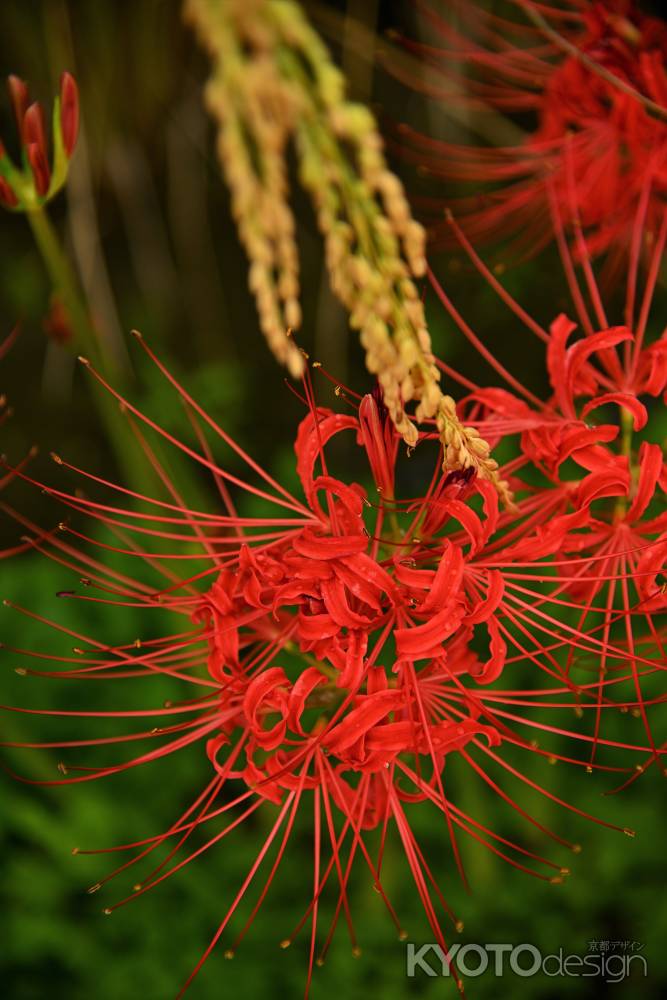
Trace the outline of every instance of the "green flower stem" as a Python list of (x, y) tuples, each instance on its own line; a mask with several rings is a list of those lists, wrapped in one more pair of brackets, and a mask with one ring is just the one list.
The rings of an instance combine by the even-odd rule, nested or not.
[(633, 428), (633, 416), (631, 412), (625, 408), (621, 408), (620, 414), (621, 432), (621, 453), (629, 459), (631, 459)]
[[(54, 290), (61, 299), (73, 332), (73, 348), (77, 353), (85, 355), (95, 367), (119, 382), (121, 373), (118, 365), (101, 342), (95, 330), (71, 265), (50, 219), (42, 207), (34, 207), (25, 213)], [(93, 397), (101, 420), (108, 435), (119, 466), (130, 483), (141, 492), (148, 492), (154, 481), (128, 425), (121, 413), (117, 401), (101, 386), (95, 381), (93, 388)]]
[[(631, 492), (636, 481), (638, 473), (637, 468), (633, 466), (632, 459), (632, 447), (634, 420), (632, 413), (625, 408), (621, 408), (620, 413), (621, 436), (620, 441), (620, 453), (628, 459), (631, 481)], [(617, 518), (622, 518), (625, 514), (628, 506), (626, 497), (619, 497), (615, 506), (615, 514)]]

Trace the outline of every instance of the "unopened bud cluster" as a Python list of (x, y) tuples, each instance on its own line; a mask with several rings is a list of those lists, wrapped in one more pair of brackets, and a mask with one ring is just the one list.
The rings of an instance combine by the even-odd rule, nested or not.
[[(426, 272), (424, 228), (413, 219), (400, 180), (388, 169), (375, 119), (366, 107), (345, 100), (345, 79), (332, 62), (327, 50), (294, 0), (185, 0), (185, 12), (212, 58), (214, 71), (206, 92), (207, 105), (219, 124), (218, 151), (231, 192), (234, 217), (250, 261), (249, 283), (257, 302), (262, 329), (274, 354), (297, 376), (303, 371), (304, 359), (287, 333), (300, 325), (298, 261), (294, 217), (289, 204), (286, 157), (287, 143), (294, 141), (300, 181), (310, 194), (323, 237), (332, 288), (349, 311), (351, 325), (359, 331), (368, 369), (379, 379), (386, 406), (398, 431), (410, 446), (418, 442), (417, 422), (436, 418), (443, 438), (447, 468), (476, 467), (480, 475), (497, 481), (496, 467), (484, 442), (461, 424), (444, 402), (420, 296), (414, 281)], [(404, 408), (414, 402), (413, 416)]]
[(65, 183), (70, 160), (76, 144), (79, 124), (79, 102), (77, 85), (71, 74), (63, 72), (60, 82), (60, 93), (54, 103), (52, 126), (52, 157), (50, 157), (44, 108), (39, 102), (31, 102), (27, 84), (16, 76), (8, 76), (8, 88), (20, 143), (22, 166), (15, 166), (0, 141), (0, 204), (11, 210), (32, 211), (49, 201)]

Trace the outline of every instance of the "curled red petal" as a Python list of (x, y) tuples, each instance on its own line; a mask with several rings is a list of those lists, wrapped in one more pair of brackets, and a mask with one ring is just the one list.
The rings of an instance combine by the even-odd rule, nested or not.
[(620, 392), (610, 392), (594, 398), (586, 404), (582, 410), (581, 415), (583, 419), (593, 410), (600, 406), (610, 403), (616, 403), (621, 407), (626, 409), (632, 413), (633, 417), (634, 430), (639, 431), (646, 425), (648, 418), (648, 414), (646, 408), (633, 394)]
[(567, 376), (566, 353), (566, 344), (570, 335), (576, 328), (576, 324), (569, 319), (565, 314), (560, 314), (552, 323), (549, 328), (550, 338), (547, 348), (547, 365), (550, 381), (558, 400), (562, 412), (567, 413), (570, 401), (566, 389)]
[[(366, 584), (376, 589), (377, 595), (384, 594), (395, 604), (400, 598), (398, 587), (388, 572), (364, 551), (360, 551), (347, 559), (345, 565), (353, 570)], [(365, 600), (363, 588), (357, 595)], [(375, 602), (370, 601), (366, 601), (373, 607)], [(343, 571), (343, 579), (347, 577)], [(350, 587), (354, 592), (354, 588)]]
[(664, 580), (662, 584), (658, 584), (658, 575), (667, 576), (667, 532), (653, 542), (642, 555), (637, 564), (637, 571), (635, 577), (637, 589), (641, 599), (641, 610), (646, 613), (650, 613), (667, 608), (667, 587)]
[[(372, 581), (366, 578), (364, 573), (358, 562), (358, 556), (353, 556), (344, 561), (338, 560), (323, 564), (328, 566), (332, 571), (331, 575), (335, 574), (342, 582), (350, 593), (376, 611), (380, 612), (382, 608), (382, 598), (384, 591)], [(362, 558), (366, 553), (361, 553)], [(392, 585), (393, 581), (388, 577)]]
[(300, 614), (299, 619), (299, 635), (302, 641), (307, 644), (312, 643), (335, 636), (340, 630), (340, 626), (327, 614)]
[(357, 691), (362, 682), (364, 667), (364, 658), (366, 654), (368, 642), (368, 634), (364, 631), (357, 630), (349, 632), (347, 647), (345, 655), (345, 665), (338, 678), (337, 685), (346, 690)]
[(255, 764), (252, 758), (252, 751), (249, 749), (246, 754), (247, 761), (246, 766), (242, 774), (243, 779), (249, 787), (253, 788), (261, 797), (276, 804), (281, 804), (283, 796), (283, 791), (277, 780), (268, 780), (268, 776)]
[(578, 386), (584, 366), (593, 354), (606, 351), (622, 343), (634, 339), (631, 331), (626, 327), (613, 327), (588, 336), (574, 344), (567, 351), (567, 380), (568, 390), (572, 398), (582, 392), (584, 387)]
[(667, 384), (667, 331), (665, 331), (660, 338), (644, 350), (640, 357), (636, 388), (636, 392), (644, 392), (650, 395), (656, 396), (663, 392)]
[(368, 627), (372, 620), (366, 616), (353, 610), (348, 601), (345, 586), (339, 578), (322, 581), (321, 590), (325, 606), (334, 621), (342, 628)]
[(476, 668), (472, 675), (478, 684), (489, 684), (496, 680), (502, 672), (505, 662), (507, 650), (507, 646), (501, 634), (497, 620), (492, 617), (485, 623), (490, 637), (490, 658)]
[(406, 697), (404, 692), (396, 690), (387, 690), (359, 697), (360, 704), (355, 708), (339, 723), (325, 735), (323, 742), (332, 753), (340, 753), (348, 748), (391, 712), (406, 706)]
[(394, 629), (394, 634), (398, 659), (412, 660), (428, 658), (434, 655), (439, 651), (441, 644), (455, 632), (460, 624), (463, 616), (463, 609), (458, 604), (442, 609), (423, 624), (409, 628)]
[(564, 435), (558, 451), (557, 466), (559, 466), (569, 458), (574, 456), (576, 461), (576, 453), (601, 443), (608, 443), (612, 441), (618, 436), (619, 430), (617, 426), (604, 424), (593, 428), (589, 428), (583, 425), (576, 425)]
[(345, 484), (331, 476), (319, 476), (312, 481), (313, 488), (315, 492), (323, 490), (338, 498), (352, 518), (360, 518), (363, 510), (363, 498), (364, 492), (361, 488)]
[[(286, 719), (284, 715), (274, 726), (267, 730), (263, 729), (260, 714), (260, 707), (265, 701), (272, 710), (279, 710), (285, 707), (286, 697), (286, 691), (289, 687), (289, 681), (282, 667), (272, 667), (260, 674), (251, 681), (246, 692), (243, 703), (243, 709), (254, 736), (258, 744), (265, 749), (273, 749), (281, 743), (284, 738), (286, 727)], [(271, 698), (278, 691), (280, 696)]]
[(293, 544), (295, 551), (304, 556), (324, 560), (342, 558), (359, 553), (366, 549), (368, 544), (368, 538), (364, 535), (342, 536), (328, 536), (316, 533), (313, 529), (306, 528), (295, 538)]
[(319, 505), (314, 486), (314, 466), (325, 444), (335, 435), (346, 429), (358, 429), (358, 423), (355, 417), (334, 413), (326, 408), (318, 408), (314, 413), (310, 413), (302, 420), (298, 430), (295, 448), (297, 459), (297, 469), (308, 504), (324, 520), (326, 516)]
[(459, 592), (463, 575), (463, 555), (461, 549), (445, 539), (444, 549), (430, 588), (426, 597), (419, 609), (421, 613), (441, 608), (451, 602)]
[(494, 614), (503, 598), (505, 589), (504, 580), (500, 571), (495, 569), (487, 570), (487, 593), (485, 598), (477, 603), (474, 608), (465, 618), (466, 625), (472, 625), (479, 624), (486, 621)]
[(315, 667), (308, 667), (302, 672), (293, 685), (289, 695), (287, 723), (292, 731), (302, 736), (307, 735), (302, 728), (300, 719), (307, 699), (316, 687), (328, 683), (327, 678)]
[(635, 497), (626, 515), (626, 520), (630, 522), (638, 520), (642, 516), (652, 499), (661, 473), (663, 463), (662, 450), (659, 445), (646, 442), (642, 442), (639, 453), (639, 477)]
[(609, 496), (626, 496), (629, 490), (630, 478), (628, 468), (622, 469), (614, 468), (607, 471), (598, 471), (590, 473), (581, 483), (577, 489), (574, 501), (576, 507), (588, 507), (596, 500)]
[(470, 539), (471, 545), (471, 555), (481, 550), (485, 542), (487, 532), (482, 522), (475, 512), (466, 504), (459, 500), (453, 499), (446, 502), (448, 513), (459, 522)]

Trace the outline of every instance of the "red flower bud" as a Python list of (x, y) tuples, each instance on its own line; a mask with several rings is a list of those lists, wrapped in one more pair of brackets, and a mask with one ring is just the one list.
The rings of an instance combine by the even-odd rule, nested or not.
[(388, 419), (388, 414), (380, 395), (375, 393), (364, 395), (359, 407), (359, 417), (360, 435), (367, 453), (377, 488), (382, 492), (385, 498), (392, 498), (394, 489), (394, 471), (396, 458), (397, 440), (392, 424)]
[(27, 84), (17, 76), (11, 74), (8, 78), (8, 89), (14, 112), (21, 141), (25, 143), (23, 128), (24, 117), (29, 104), (29, 92)]
[(10, 208), (16, 207), (18, 200), (10, 186), (4, 178), (0, 176), (0, 204)]
[(65, 71), (61, 74), (60, 85), (60, 97), (61, 101), (60, 120), (64, 148), (68, 159), (72, 155), (77, 139), (79, 127), (79, 99), (78, 88), (75, 80), (69, 72)]
[(23, 121), (22, 137), (24, 145), (28, 148), (32, 145), (36, 145), (45, 161), (47, 158), (47, 149), (44, 110), (39, 102), (35, 102), (29, 106), (24, 116)]
[(38, 195), (42, 197), (47, 193), (50, 181), (50, 170), (48, 162), (44, 154), (37, 143), (32, 143), (27, 146), (27, 152), (28, 158), (32, 171), (36, 190)]

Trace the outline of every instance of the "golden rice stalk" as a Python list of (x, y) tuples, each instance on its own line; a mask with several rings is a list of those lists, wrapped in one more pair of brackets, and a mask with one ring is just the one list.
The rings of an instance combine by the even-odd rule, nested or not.
[[(452, 398), (442, 394), (421, 300), (414, 280), (426, 273), (425, 232), (412, 215), (400, 180), (388, 169), (383, 152), (383, 143), (372, 114), (365, 106), (345, 100), (345, 80), (295, 0), (185, 0), (184, 14), (212, 59), (213, 71), (205, 91), (205, 103), (218, 124), (217, 150), (232, 197), (232, 213), (250, 262), (248, 282), (256, 300), (262, 330), (275, 356), (297, 377), (302, 373), (305, 359), (288, 334), (300, 326), (299, 267), (294, 216), (289, 202), (287, 146), (294, 143), (300, 181), (310, 194), (323, 238), (331, 286), (349, 312), (351, 326), (359, 331), (369, 371), (377, 376), (392, 421), (408, 445), (414, 446), (419, 438), (416, 423), (435, 419), (443, 442), (446, 470), (475, 466), (479, 475), (494, 482), (504, 500), (512, 500), (486, 444), (474, 429), (461, 426)], [(404, 408), (411, 401), (416, 405), (410, 416)]]

